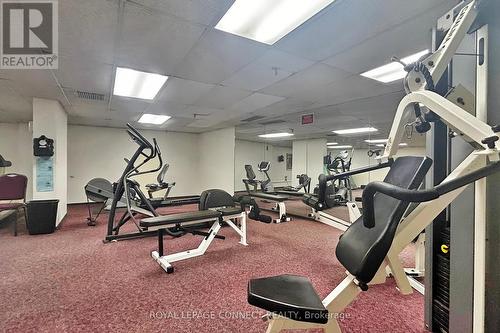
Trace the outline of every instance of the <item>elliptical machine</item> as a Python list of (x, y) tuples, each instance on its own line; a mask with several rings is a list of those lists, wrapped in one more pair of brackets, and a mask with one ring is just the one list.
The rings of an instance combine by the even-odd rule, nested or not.
[[(155, 139), (153, 139), (153, 145), (146, 139), (134, 128), (129, 124), (127, 124), (127, 132), (132, 140), (139, 146), (133, 156), (127, 161), (127, 165), (120, 178), (117, 183), (113, 184), (113, 198), (108, 219), (108, 223), (107, 234), (105, 238), (105, 242), (156, 235), (156, 231), (149, 231), (140, 227), (138, 222), (135, 218), (136, 213), (156, 217), (160, 216), (155, 209), (163, 198), (161, 198), (155, 202), (155, 199), (150, 199), (141, 191), (139, 183), (132, 178), (140, 175), (159, 171), (162, 167), (161, 151)], [(119, 234), (120, 228), (131, 219), (137, 228), (137, 232), (132, 232), (125, 234)], [(123, 197), (126, 204), (126, 211), (115, 224), (116, 211), (119, 204)], [(140, 171), (140, 168), (157, 157), (160, 163), (158, 167), (150, 170)], [(175, 228), (166, 230), (169, 235), (176, 237), (180, 236), (184, 233), (177, 231), (176, 232)], [(131, 198), (136, 198), (141, 204), (140, 208), (136, 206)], [(137, 165), (135, 165), (141, 155), (145, 159)]]

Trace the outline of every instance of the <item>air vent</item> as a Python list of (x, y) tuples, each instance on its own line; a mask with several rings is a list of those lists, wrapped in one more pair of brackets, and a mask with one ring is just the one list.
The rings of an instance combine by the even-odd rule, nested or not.
[(241, 122), (251, 122), (265, 118), (264, 116), (252, 116), (252, 117), (245, 119), (241, 120)]
[(277, 124), (286, 123), (286, 121), (282, 120), (273, 120), (269, 121), (260, 123), (262, 125), (270, 125)]
[(96, 93), (92, 92), (78, 91), (76, 91), (76, 94), (78, 98), (87, 100), (96, 101), (104, 101), (105, 99), (105, 95), (103, 94)]

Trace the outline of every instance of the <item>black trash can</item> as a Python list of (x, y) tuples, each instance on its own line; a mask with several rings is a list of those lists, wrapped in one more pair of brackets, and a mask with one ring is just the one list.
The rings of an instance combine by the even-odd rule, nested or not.
[(30, 235), (43, 234), (47, 234), (52, 233), (55, 231), (57, 216), (58, 204), (59, 200), (36, 200), (28, 202), (27, 207), (27, 228)]

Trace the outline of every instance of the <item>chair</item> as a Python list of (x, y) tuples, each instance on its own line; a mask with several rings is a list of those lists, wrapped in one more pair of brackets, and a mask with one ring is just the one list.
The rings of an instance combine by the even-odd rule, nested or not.
[[(12, 201), (7, 203), (0, 203), (0, 212), (5, 211), (13, 210), (18, 211), (21, 207), (24, 211), (25, 218), (27, 221), (26, 206), (26, 194), (27, 184), (28, 180), (26, 176), (18, 174), (8, 174), (0, 176), (0, 201)], [(14, 236), (17, 236), (17, 217), (14, 222)], [(15, 200), (23, 200), (23, 202), (11, 202)]]

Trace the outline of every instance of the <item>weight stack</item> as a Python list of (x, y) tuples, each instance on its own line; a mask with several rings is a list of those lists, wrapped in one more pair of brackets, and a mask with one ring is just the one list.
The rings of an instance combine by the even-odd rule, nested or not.
[[(449, 328), (449, 304), (450, 296), (449, 298), (450, 282), (450, 257), (449, 253), (444, 253), (441, 248), (436, 251), (437, 254), (434, 259), (435, 274), (434, 283), (433, 315), (433, 326), (436, 332), (448, 332)], [(449, 246), (450, 242), (450, 229), (448, 226), (447, 228), (443, 228), (440, 234), (441, 241), (441, 245), (445, 245)]]

